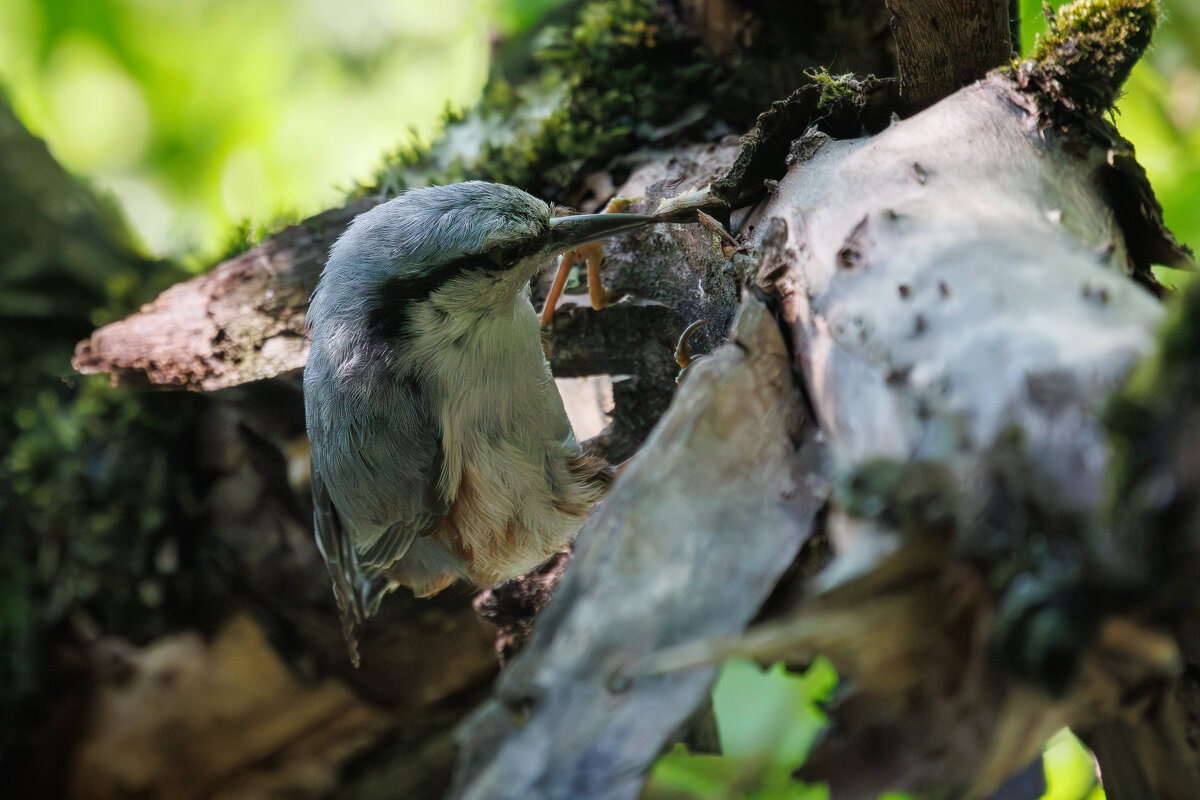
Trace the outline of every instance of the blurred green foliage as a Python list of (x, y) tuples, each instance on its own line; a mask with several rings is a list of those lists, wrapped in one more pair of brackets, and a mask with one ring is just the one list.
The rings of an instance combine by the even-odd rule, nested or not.
[(0, 741), (5, 735), (13, 702), (39, 681), (35, 634), (65, 621), (125, 632), (138, 639), (153, 636), (164, 617), (145, 612), (186, 593), (184, 585), (164, 590), (168, 575), (148, 568), (160, 543), (186, 538), (179, 526), (181, 496), (174, 482), (189, 454), (179, 446), (190, 422), (191, 398), (133, 395), (108, 388), (105, 378), (79, 379), (69, 368), (74, 345), (99, 323), (125, 315), (182, 275), (177, 268), (139, 256), (113, 207), (98, 200), (68, 174), (0, 102), (0, 346), (0, 488), (0, 715)]
[[(185, 4), (152, 0), (8, 0), (0, 6), (0, 77), (23, 121), (48, 141), (60, 162), (118, 196), (141, 239), (156, 253), (172, 253), (199, 267), (248, 240), (243, 229), (268, 227), (337, 204), (356, 181), (369, 179), (382, 153), (397, 152), (392, 171), (437, 134), (447, 111), (472, 105), (485, 81), (490, 33), (517, 34), (563, 0), (449, 0), (439, 3), (363, 0), (334, 5), (314, 0), (190, 0)], [(572, 111), (529, 141), (491, 145), (470, 162), (505, 166), (494, 177), (524, 184), (529, 164), (552, 158), (566, 164), (627, 139), (631, 125), (646, 125), (658, 109), (652, 63), (614, 82), (613, 66), (652, 61), (655, 30), (631, 28), (644, 4), (628, 0), (598, 4), (573, 26), (556, 26), (539, 41), (542, 63), (567, 58), (560, 75), (576, 75), (566, 87), (547, 72), (545, 94), (573, 92)], [(1200, 1), (1177, 0), (1168, 4), (1151, 53), (1135, 70), (1121, 102), (1119, 127), (1135, 144), (1166, 210), (1167, 222), (1184, 243), (1200, 239)], [(1021, 0), (1022, 38), (1026, 52), (1045, 25), (1039, 0)], [(514, 84), (498, 80), (490, 89), (492, 106), (503, 111), (535, 98), (506, 96)], [(598, 18), (616, 14), (625, 29)]]
[[(1200, 0), (1164, 0), (1164, 10), (1150, 49), (1134, 69), (1117, 104), (1116, 124), (1122, 134), (1135, 144), (1138, 161), (1145, 167), (1158, 198), (1164, 208), (1166, 224), (1181, 242), (1195, 248), (1200, 245)], [(1037, 37), (1047, 31), (1041, 0), (1020, 0), (1022, 52), (1030, 52)]]
[(448, 115), (444, 135), (430, 149), (405, 147), (386, 160), (373, 185), (364, 189), (392, 195), (411, 185), (477, 179), (516, 185), (548, 200), (558, 201), (590, 171), (601, 168), (610, 157), (648, 145), (663, 145), (680, 132), (696, 126), (709, 127), (734, 118), (747, 125), (755, 112), (741, 107), (716, 63), (696, 55), (695, 41), (662, 20), (653, 0), (597, 0), (563, 9), (570, 12), (540, 27), (532, 44), (532, 59), (502, 52), (478, 104), (467, 113)]
[(1045, 748), (1043, 758), (1047, 784), (1047, 790), (1041, 800), (1104, 800), (1105, 793), (1098, 783), (1092, 755), (1068, 729), (1062, 729), (1050, 739)]
[(721, 798), (729, 800), (828, 800), (828, 788), (802, 784), (792, 779), (792, 773), (802, 764), (826, 719), (818, 704), (830, 697), (838, 679), (830, 662), (819, 658), (803, 674), (789, 673), (780, 663), (764, 671), (748, 661), (733, 659), (723, 665), (712, 692), (713, 707), (722, 751), (721, 755), (691, 754), (681, 743), (655, 763), (642, 800)]
[(0, 4), (0, 76), (19, 115), (65, 166), (118, 196), (138, 234), (153, 252), (184, 256), (199, 266), (212, 256), (227, 231), (246, 217), (258, 222), (313, 213), (340, 202), (357, 177), (367, 177), (383, 152), (401, 141), (428, 141), (446, 107), (470, 104), (478, 94), (487, 70), (489, 29), (526, 25), (548, 0), (443, 0), (439, 2), (372, 0), (332, 3), (321, 0), (186, 0), (7, 0)]
[[(829, 700), (839, 679), (829, 661), (817, 658), (805, 673), (790, 673), (779, 663), (764, 671), (748, 661), (733, 658), (723, 664), (712, 691), (713, 711), (718, 727), (721, 755), (695, 754), (679, 743), (655, 763), (641, 800), (829, 800), (828, 787), (795, 781), (792, 775), (804, 761), (827, 720), (821, 705)], [(1068, 729), (1063, 729), (1046, 744), (1043, 760), (1047, 789), (1041, 800), (1104, 800), (1104, 792), (1098, 783), (1091, 754)], [(912, 800), (908, 795), (887, 792), (878, 800)]]

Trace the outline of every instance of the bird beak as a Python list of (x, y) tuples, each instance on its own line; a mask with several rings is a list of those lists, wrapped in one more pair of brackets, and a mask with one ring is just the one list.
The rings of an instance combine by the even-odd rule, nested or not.
[(563, 253), (580, 246), (605, 239), (621, 232), (661, 221), (654, 216), (628, 213), (604, 213), (550, 218), (549, 246), (551, 254)]

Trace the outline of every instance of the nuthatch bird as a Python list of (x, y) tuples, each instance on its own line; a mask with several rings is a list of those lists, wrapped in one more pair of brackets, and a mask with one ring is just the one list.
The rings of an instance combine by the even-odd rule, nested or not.
[(389, 590), (403, 584), (419, 595), (432, 595), (461, 577), (483, 587), (532, 569), (571, 539), (592, 504), (603, 497), (613, 472), (605, 460), (585, 454), (572, 431), (541, 346), (539, 323), (530, 300), (529, 280), (556, 254), (662, 219), (638, 214), (555, 216), (551, 206), (514, 187), (478, 182), (451, 185), (413, 189), (358, 216), (333, 246), (307, 314), (312, 343), (304, 376), (316, 539), (327, 564), (353, 660), (360, 628)]

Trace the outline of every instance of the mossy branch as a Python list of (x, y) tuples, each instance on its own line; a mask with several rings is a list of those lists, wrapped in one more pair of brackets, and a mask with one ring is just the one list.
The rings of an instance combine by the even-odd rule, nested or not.
[(1098, 118), (1111, 109), (1133, 67), (1148, 47), (1160, 16), (1160, 3), (1156, 0), (1079, 0), (1061, 8), (1056, 16), (1046, 8), (1051, 30), (1047, 36), (1039, 39), (1030, 58), (1014, 66), (1015, 78), (1022, 89), (1035, 94), (1041, 108), (1058, 121), (1066, 122), (1071, 118)]

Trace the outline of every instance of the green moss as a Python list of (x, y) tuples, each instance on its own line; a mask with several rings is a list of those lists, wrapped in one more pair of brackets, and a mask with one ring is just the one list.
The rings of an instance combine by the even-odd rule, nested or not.
[(260, 244), (270, 236), (302, 221), (294, 214), (280, 214), (269, 220), (257, 220), (246, 218), (239, 222), (233, 230), (229, 232), (214, 263), (218, 263), (239, 255)]
[(1103, 560), (1112, 579), (1156, 613), (1197, 614), (1196, 584), (1200, 581), (1200, 465), (1196, 443), (1200, 441), (1200, 282), (1191, 281), (1182, 292), (1170, 298), (1169, 316), (1160, 330), (1157, 353), (1138, 366), (1125, 387), (1108, 401), (1103, 418), (1110, 436), (1108, 519), (1112, 552)]
[(1137, 487), (1159, 477), (1172, 466), (1174, 448), (1181, 442), (1191, 441), (1187, 436), (1200, 435), (1200, 336), (1200, 282), (1191, 281), (1182, 292), (1172, 297), (1167, 318), (1159, 332), (1158, 350), (1155, 355), (1139, 364), (1122, 390), (1109, 399), (1105, 412), (1105, 423), (1110, 432), (1114, 455), (1111, 470), (1114, 516), (1130, 519), (1148, 513), (1151, 509), (1131, 507), (1131, 498), (1146, 494)]
[(820, 97), (817, 105), (818, 109), (826, 109), (832, 107), (839, 101), (861, 92), (863, 84), (861, 80), (851, 73), (839, 75), (832, 75), (823, 67), (819, 69), (807, 71), (803, 74), (820, 87)]
[[(82, 612), (104, 629), (142, 640), (162, 632), (166, 616), (147, 606), (140, 594), (147, 575), (154, 576), (153, 553), (161, 541), (185, 538), (183, 500), (178, 479), (188, 468), (187, 432), (194, 419), (197, 398), (184, 395), (133, 395), (109, 387), (104, 376), (65, 381), (47, 370), (40, 351), (25, 360), (20, 371), (0, 370), (13, 378), (3, 409), (10, 412), (10, 423), (0, 427), (6, 445), (0, 459), (0, 579), (0, 719), (18, 697), (38, 684), (38, 637), (71, 614)], [(165, 602), (175, 603), (189, 590), (179, 582), (161, 586)], [(60, 375), (66, 367), (65, 356), (56, 363)]]
[(1111, 472), (1118, 495), (1127, 491), (1152, 467), (1150, 462), (1166, 455), (1146, 447), (1153, 444), (1146, 441), (1156, 427), (1175, 422), (1188, 404), (1200, 403), (1200, 282), (1192, 280), (1183, 291), (1171, 297), (1167, 318), (1159, 331), (1157, 352), (1137, 366), (1122, 390), (1109, 399), (1105, 412), (1105, 422), (1110, 431), (1116, 456)]
[[(167, 476), (181, 474), (188, 455), (178, 447), (194, 406), (175, 397), (136, 396), (110, 389), (102, 378), (79, 380), (69, 367), (73, 347), (97, 324), (124, 316), (184, 275), (177, 266), (146, 260), (131, 248), (126, 230), (113, 210), (68, 175), (39, 142), (0, 104), (0, 211), (0, 384), (6, 389), (0, 397), (0, 613), (0, 727), (5, 725), (17, 699), (44, 679), (40, 660), (47, 630), (78, 611), (107, 630), (137, 635), (163, 619), (134, 598), (152, 543), (179, 532), (180, 487), (168, 484)], [(99, 597), (100, 586), (124, 596)]]
[(1022, 87), (1036, 93), (1043, 107), (1056, 113), (1085, 117), (1098, 117), (1109, 110), (1133, 67), (1149, 45), (1160, 16), (1159, 0), (1078, 0), (1060, 8), (1057, 17), (1046, 8), (1051, 30), (1036, 42), (1030, 58), (1015, 67), (1015, 75)]
[(719, 108), (722, 83), (718, 69), (695, 53), (695, 43), (662, 18), (651, 0), (599, 0), (583, 5), (573, 23), (543, 28), (534, 45), (534, 69), (514, 79), (495, 69), (479, 103), (463, 115), (448, 113), (443, 135), (428, 149), (405, 148), (386, 160), (373, 185), (360, 188), (360, 193), (392, 195), (411, 185), (481, 179), (516, 185), (549, 199), (556, 199), (582, 176), (616, 154), (669, 138), (689, 121), (711, 120), (713, 108)]

